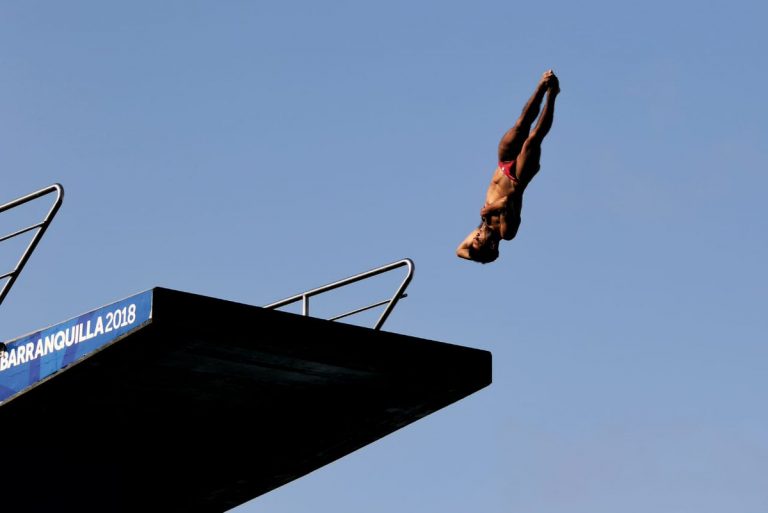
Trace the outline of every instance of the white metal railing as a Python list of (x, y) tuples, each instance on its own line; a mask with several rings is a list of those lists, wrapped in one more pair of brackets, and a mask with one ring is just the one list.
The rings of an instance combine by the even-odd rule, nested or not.
[(406, 258), (317, 288), (310, 290), (267, 305), (262, 308), (275, 309), (301, 301), (302, 305), (302, 315), (309, 316), (309, 299), (316, 295), (396, 269), (405, 266), (409, 269), (404, 279), (391, 299), (384, 300), (328, 319), (332, 321), (356, 314), (383, 305), (387, 305), (373, 328), (379, 330), (394, 308), (399, 300), (407, 296), (404, 292), (413, 277), (414, 265), (412, 259)]
[(32, 253), (45, 232), (60, 206), (63, 200), (63, 187), (59, 184), (52, 185), (27, 195), (0, 206), (0, 213), (1, 213), (51, 193), (56, 193), (56, 197), (52, 205), (42, 221), (37, 223), (0, 237), (0, 243), (28, 232), (35, 230), (37, 231), (27, 246), (18, 262), (13, 270), (4, 274), (0, 275), (0, 280), (9, 279), (4, 284), (0, 290), (0, 304), (1, 304), (15, 282)]

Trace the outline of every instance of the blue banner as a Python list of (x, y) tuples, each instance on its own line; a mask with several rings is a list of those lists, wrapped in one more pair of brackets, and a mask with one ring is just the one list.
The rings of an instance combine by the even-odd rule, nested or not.
[(0, 404), (30, 386), (75, 363), (94, 351), (149, 322), (152, 315), (152, 291), (149, 290), (82, 315), (32, 334), (7, 342), (5, 351), (0, 352)]

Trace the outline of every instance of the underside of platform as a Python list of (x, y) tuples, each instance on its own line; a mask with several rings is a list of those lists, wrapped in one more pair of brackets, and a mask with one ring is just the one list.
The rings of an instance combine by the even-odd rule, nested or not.
[(166, 289), (152, 289), (151, 320), (0, 405), (3, 462), (0, 507), (1, 511), (148, 511), (223, 512), (300, 477), (491, 384), (491, 354), (486, 351), (328, 321)]

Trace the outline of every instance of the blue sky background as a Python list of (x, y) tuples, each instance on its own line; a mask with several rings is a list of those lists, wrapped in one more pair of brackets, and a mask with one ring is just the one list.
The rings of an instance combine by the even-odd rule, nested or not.
[[(494, 355), (493, 385), (322, 469), (232, 510), (236, 513), (358, 512), (503, 513), (765, 512), (768, 508), (767, 330), (768, 188), (765, 3), (755, 1), (542, 2), (148, 1), (119, 2), (27, 0), (0, 3), (0, 204), (59, 181), (67, 191), (63, 207), (0, 311), (0, 338), (9, 339), (159, 285), (259, 305), (406, 257), (417, 265), (409, 293), (384, 326), (389, 331), (490, 350)], [(519, 237), (503, 245), (499, 261), (483, 266), (454, 257), (456, 244), (476, 225), (502, 133), (513, 123), (540, 76), (552, 67), (562, 80), (553, 129), (543, 144), (542, 170), (528, 189)], [(360, 304), (380, 299), (362, 293), (353, 297)], [(343, 301), (329, 296), (329, 311)]]

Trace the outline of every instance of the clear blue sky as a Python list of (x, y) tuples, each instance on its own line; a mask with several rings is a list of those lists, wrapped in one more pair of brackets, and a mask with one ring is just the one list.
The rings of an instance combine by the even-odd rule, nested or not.
[[(266, 512), (584, 513), (713, 512), (764, 513), (768, 508), (768, 447), (767, 370), (768, 153), (765, 3), (753, 1), (550, 2), (150, 1), (114, 2), (7, 1), (0, 4), (0, 203), (60, 181), (67, 191), (62, 210), (0, 311), (0, 336), (7, 340), (158, 285), (258, 305), (409, 256), (417, 265), (409, 296), (384, 325), (390, 331), (490, 350), (494, 355), (493, 385), (322, 469), (233, 510), (237, 513)], [(554, 68), (562, 86), (552, 131), (544, 143), (541, 171), (527, 191), (520, 236), (503, 245), (500, 260), (484, 266), (455, 258), (454, 248), (477, 222), (500, 135), (513, 123), (543, 70)]]

